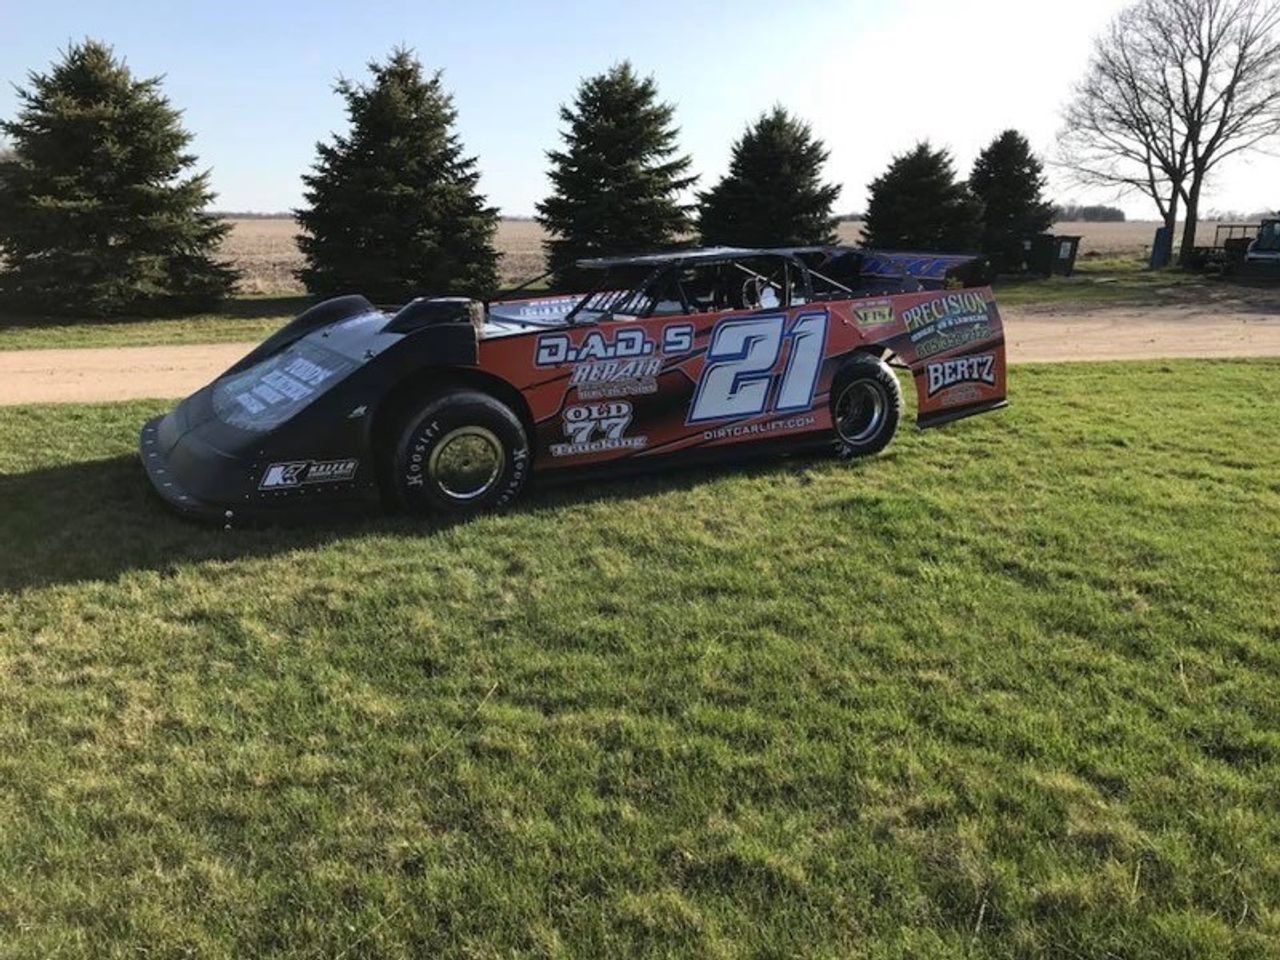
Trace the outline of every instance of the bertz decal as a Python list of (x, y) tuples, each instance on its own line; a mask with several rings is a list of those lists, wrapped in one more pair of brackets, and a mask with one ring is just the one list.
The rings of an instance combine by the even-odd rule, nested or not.
[(267, 468), (259, 485), (262, 490), (295, 488), (305, 485), (346, 482), (354, 479), (358, 468), (358, 459), (343, 459), (330, 461), (314, 461), (310, 460), (274, 463)]
[(927, 394), (930, 398), (943, 389), (966, 383), (995, 384), (994, 354), (980, 355), (963, 357), (928, 364), (926, 368), (927, 384)]

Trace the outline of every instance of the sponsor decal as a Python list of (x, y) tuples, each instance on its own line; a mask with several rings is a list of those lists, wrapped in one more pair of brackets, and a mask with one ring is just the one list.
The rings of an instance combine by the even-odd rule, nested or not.
[(954, 406), (977, 402), (981, 399), (978, 387), (972, 384), (963, 384), (950, 388), (944, 389), (938, 397), (945, 404)]
[(262, 413), (270, 406), (307, 401), (315, 392), (315, 388), (320, 386), (335, 372), (302, 357), (296, 357), (282, 369), (271, 370), (265, 373), (246, 391), (236, 394), (234, 398), (249, 415)]
[(894, 314), (891, 300), (881, 300), (854, 306), (853, 311), (855, 323), (859, 328), (881, 326), (890, 324), (894, 322)]
[(613, 360), (581, 363), (574, 365), (569, 385), (577, 388), (579, 398), (583, 400), (603, 399), (631, 395), (651, 394), (657, 392), (657, 377), (661, 370), (662, 360), (656, 357), (633, 360)]
[(816, 422), (816, 417), (809, 415), (786, 418), (762, 423), (729, 426), (707, 431), (703, 435), (704, 440), (710, 441), (721, 439), (765, 435), (781, 431), (788, 431), (813, 426)]
[(605, 331), (591, 330), (579, 345), (574, 345), (572, 338), (566, 333), (544, 334), (538, 338), (535, 354), (535, 365), (542, 367), (590, 361), (636, 358), (654, 354), (657, 346), (641, 327), (626, 327), (611, 331), (613, 339), (607, 339)]
[(648, 438), (644, 436), (624, 436), (633, 416), (632, 404), (624, 400), (615, 400), (610, 402), (583, 404), (567, 407), (564, 412), (563, 429), (567, 442), (551, 444), (550, 452), (554, 457), (570, 456), (623, 449), (639, 449), (647, 446)]
[(296, 488), (304, 485), (347, 482), (353, 480), (358, 468), (358, 459), (341, 459), (340, 460), (320, 461), (309, 460), (274, 463), (268, 466), (261, 479), (259, 489), (263, 490)]
[(987, 315), (987, 300), (978, 293), (960, 291), (926, 301), (902, 311), (902, 319), (909, 333), (914, 333), (949, 320), (970, 321), (985, 320)]
[(923, 341), (916, 346), (917, 357), (921, 359), (961, 347), (969, 343), (987, 339), (992, 335), (988, 323), (981, 323), (965, 328), (949, 331)]
[(522, 319), (555, 319), (565, 316), (576, 304), (580, 297), (574, 296), (559, 297), (538, 299), (522, 302), (515, 306), (515, 315)]
[(693, 349), (693, 324), (682, 322), (665, 326), (658, 341), (651, 338), (644, 327), (622, 327), (617, 329), (591, 330), (577, 345), (568, 333), (550, 333), (539, 336), (535, 348), (535, 364), (539, 367), (571, 366), (570, 386), (578, 389), (578, 398), (585, 401), (655, 393), (664, 358), (687, 354)]
[(940, 391), (962, 384), (995, 384), (995, 358), (993, 354), (984, 354), (957, 358), (928, 364), (926, 368), (927, 388), (927, 396), (932, 397)]
[(901, 311), (901, 318), (920, 359), (990, 336), (989, 306), (985, 297), (975, 292), (961, 290), (934, 298)]

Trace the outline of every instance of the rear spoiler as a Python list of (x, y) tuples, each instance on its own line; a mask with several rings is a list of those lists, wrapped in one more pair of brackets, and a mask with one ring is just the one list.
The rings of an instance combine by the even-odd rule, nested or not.
[(987, 258), (978, 254), (966, 255), (883, 251), (862, 249), (860, 266), (862, 275), (889, 280), (909, 276), (920, 282), (925, 289), (941, 289), (951, 286), (969, 287), (986, 286), (991, 280), (991, 267)]

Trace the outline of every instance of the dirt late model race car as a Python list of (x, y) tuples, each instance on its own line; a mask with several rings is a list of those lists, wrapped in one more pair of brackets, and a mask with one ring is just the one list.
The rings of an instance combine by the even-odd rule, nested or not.
[(532, 476), (550, 478), (588, 469), (610, 471), (827, 443), (843, 457), (876, 453), (892, 439), (902, 411), (901, 388), (891, 363), (910, 369), (917, 393), (918, 426), (930, 427), (1004, 406), (1006, 369), (1002, 325), (989, 287), (955, 287), (967, 258), (873, 254), (848, 248), (714, 249), (584, 261), (579, 265), (600, 279), (587, 294), (482, 302), (456, 298), (417, 299), (397, 311), (382, 311), (358, 295), (320, 302), (281, 329), (218, 378), (142, 428), (139, 452), (156, 491), (179, 512), (225, 522), (355, 502), (388, 503), (413, 512), (456, 514), (498, 507), (516, 498)]

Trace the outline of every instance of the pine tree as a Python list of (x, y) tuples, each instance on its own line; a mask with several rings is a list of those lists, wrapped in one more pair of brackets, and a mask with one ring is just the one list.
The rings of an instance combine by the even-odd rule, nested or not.
[(1027, 140), (1015, 130), (1005, 130), (977, 157), (969, 179), (970, 189), (984, 205), (981, 247), (998, 271), (1013, 272), (1021, 269), (1023, 258), (1023, 239), (1047, 231), (1054, 221), (1054, 207), (1043, 199), (1042, 192), (1046, 184), (1042, 164), (1033, 154)]
[(479, 175), (474, 157), (466, 157), (454, 127), (458, 115), (437, 71), (428, 78), (412, 51), (397, 48), (385, 62), (370, 62), (372, 82), (367, 86), (342, 79), (335, 90), (345, 100), (351, 131), (317, 147), (318, 157), (312, 173), (303, 176), (307, 208), (295, 212), (304, 232), (298, 241), (307, 264), (297, 273), (310, 292), (320, 294), (361, 293), (379, 302), (397, 303), (423, 295), (463, 295), (484, 298), (496, 285), (497, 254), (493, 246), (498, 214), (477, 191)]
[(699, 227), (703, 244), (757, 247), (790, 246), (831, 243), (835, 238), (831, 207), (841, 191), (839, 185), (823, 184), (820, 174), (829, 154), (822, 142), (814, 138), (808, 124), (789, 115), (783, 107), (777, 106), (759, 117), (733, 145), (729, 172), (711, 190), (699, 194)]
[(678, 202), (678, 195), (697, 180), (687, 174), (691, 160), (677, 154), (678, 129), (673, 124), (674, 106), (659, 101), (657, 87), (652, 77), (640, 78), (626, 61), (605, 73), (582, 81), (572, 106), (560, 108), (565, 149), (548, 153), (553, 194), (537, 205), (539, 222), (552, 234), (545, 246), (556, 283), (561, 288), (575, 288), (586, 280), (574, 267), (574, 261), (585, 257), (642, 252), (675, 244), (692, 228), (687, 209)]
[(957, 182), (951, 157), (945, 149), (936, 150), (923, 141), (907, 153), (894, 157), (887, 171), (871, 183), (867, 215), (863, 227), (863, 245), (873, 249), (936, 252), (967, 252), (977, 248), (981, 233), (981, 204), (972, 196), (964, 183)]
[(161, 78), (137, 79), (107, 45), (88, 39), (69, 48), (47, 74), (31, 72), (26, 89), (20, 89), (17, 119), (0, 123), (12, 146), (12, 154), (0, 163), (0, 250), (3, 254), (0, 294), (8, 303), (40, 312), (89, 315), (204, 307), (227, 295), (236, 280), (236, 272), (215, 260), (216, 251), (229, 226), (204, 210), (213, 198), (207, 173), (190, 174), (196, 158), (186, 151), (193, 137), (180, 125), (180, 114), (160, 92)]

